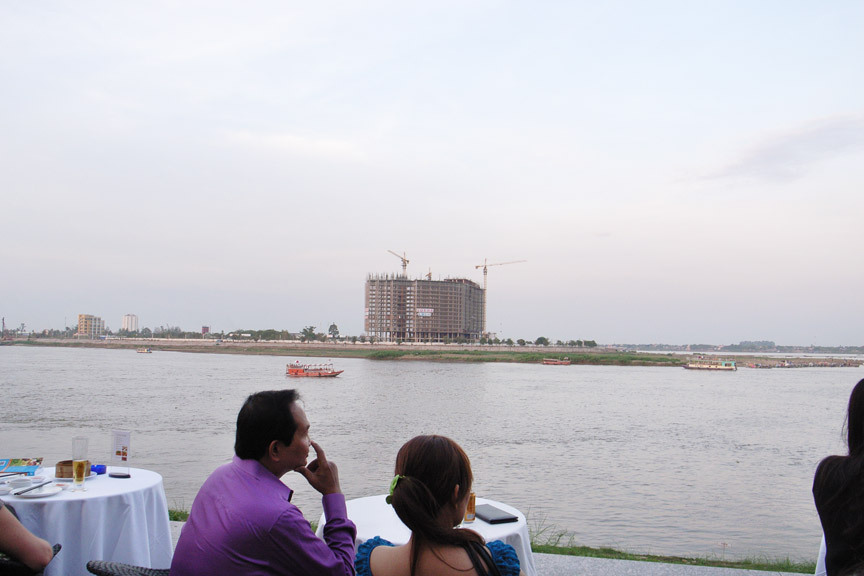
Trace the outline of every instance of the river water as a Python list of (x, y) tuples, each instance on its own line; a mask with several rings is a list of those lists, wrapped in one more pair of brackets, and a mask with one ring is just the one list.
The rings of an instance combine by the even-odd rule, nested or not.
[[(338, 379), (285, 379), (287, 357), (161, 352), (140, 355), (130, 350), (0, 347), (0, 457), (44, 457), (46, 466), (70, 457), (72, 435), (89, 436), (91, 461), (106, 462), (112, 429), (132, 430), (131, 464), (162, 473), (170, 506), (188, 508), (206, 475), (232, 456), (235, 417), (246, 395), (259, 390), (295, 387), (300, 390), (315, 439), (338, 466), (343, 490), (349, 498), (385, 493), (399, 446), (414, 435), (436, 433), (453, 437), (471, 456), (477, 494), (511, 504), (527, 515), (531, 529), (566, 534), (561, 543), (614, 547), (636, 552), (690, 556), (815, 558), (821, 533), (811, 494), (812, 473), (823, 455), (843, 452), (842, 427), (848, 395), (864, 368), (741, 369), (734, 373), (703, 373), (671, 368), (432, 363), (339, 359), (336, 365), (346, 370)], [(320, 499), (299, 475), (291, 472), (283, 478), (296, 492), (294, 500), (311, 520), (321, 515)]]

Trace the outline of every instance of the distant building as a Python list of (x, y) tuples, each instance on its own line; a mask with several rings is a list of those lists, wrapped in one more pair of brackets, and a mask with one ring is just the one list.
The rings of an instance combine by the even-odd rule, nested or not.
[(77, 337), (82, 338), (95, 339), (105, 335), (105, 322), (99, 317), (86, 314), (78, 314), (78, 326)]
[(125, 314), (122, 319), (121, 329), (130, 332), (138, 332), (138, 319), (137, 315), (133, 314)]
[(410, 279), (403, 275), (369, 275), (366, 280), (365, 299), (365, 330), (368, 335), (382, 342), (441, 342), (461, 340), (475, 341), (481, 337), (485, 324), (485, 292), (479, 285), (470, 280), (461, 278), (440, 280)]

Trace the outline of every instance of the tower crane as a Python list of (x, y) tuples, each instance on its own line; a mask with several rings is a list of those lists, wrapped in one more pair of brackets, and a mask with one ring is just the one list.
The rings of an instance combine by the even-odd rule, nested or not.
[(402, 262), (403, 276), (407, 276), (407, 266), (409, 262), (404, 251), (402, 255), (400, 255), (397, 253), (390, 250), (386, 251), (401, 259)]
[(487, 281), (488, 267), (493, 266), (513, 264), (526, 262), (526, 260), (520, 260), (496, 263), (487, 263), (487, 261), (484, 257), (484, 263), (481, 265), (476, 265), (475, 269), (483, 268), (483, 288), (484, 292), (483, 303), (482, 333), (487, 335), (486, 322), (487, 312), (486, 314), (488, 296), (487, 287)]
[(511, 264), (527, 262), (526, 260), (521, 260), (505, 262), (497, 263), (487, 263), (486, 259), (484, 259), (484, 264), (475, 266), (475, 269), (483, 268), (483, 287), (485, 292), (487, 286), (487, 282), (488, 266), (506, 265)]

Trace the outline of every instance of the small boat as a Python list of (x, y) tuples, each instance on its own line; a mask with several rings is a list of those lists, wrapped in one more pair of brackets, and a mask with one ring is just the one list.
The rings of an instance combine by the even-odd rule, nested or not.
[(152, 353), (152, 349), (148, 347), (144, 348), (139, 348), (135, 351), (138, 353)]
[(286, 375), (290, 377), (336, 377), (345, 370), (334, 370), (332, 363), (314, 364), (302, 364), (296, 362), (287, 364), (286, 371)]
[(547, 365), (569, 365), (572, 363), (568, 357), (563, 358), (564, 359), (545, 358), (542, 360), (542, 364)]
[(695, 370), (722, 371), (736, 371), (737, 367), (735, 361), (719, 360), (696, 360), (683, 365), (684, 369)]

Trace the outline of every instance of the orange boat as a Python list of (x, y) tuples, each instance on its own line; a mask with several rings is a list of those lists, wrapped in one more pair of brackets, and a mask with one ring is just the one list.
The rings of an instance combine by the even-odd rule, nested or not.
[(290, 377), (336, 377), (345, 370), (334, 370), (332, 363), (318, 364), (300, 364), (299, 361), (292, 364), (288, 364), (286, 368), (286, 375)]
[(564, 359), (560, 359), (546, 358), (541, 362), (545, 365), (570, 365), (571, 363), (570, 359), (566, 357)]

